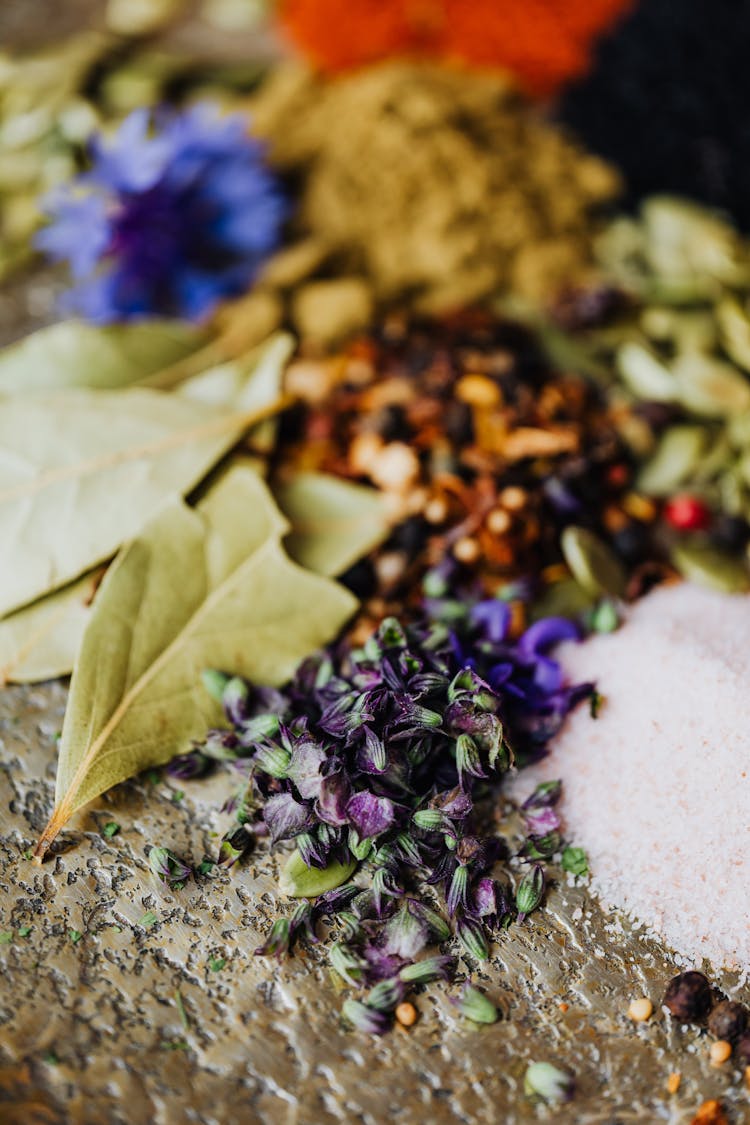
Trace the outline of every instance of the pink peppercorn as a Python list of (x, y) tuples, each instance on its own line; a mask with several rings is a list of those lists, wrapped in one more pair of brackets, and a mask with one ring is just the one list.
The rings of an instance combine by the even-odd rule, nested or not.
[(706, 529), (711, 523), (711, 513), (708, 507), (699, 499), (688, 494), (674, 496), (664, 506), (664, 519), (676, 529), (682, 531), (694, 531)]

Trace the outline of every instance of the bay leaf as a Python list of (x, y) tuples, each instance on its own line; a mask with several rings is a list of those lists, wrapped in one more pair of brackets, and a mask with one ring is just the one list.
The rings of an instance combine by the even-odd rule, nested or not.
[(246, 412), (231, 412), (178, 395), (138, 388), (119, 391), (73, 390), (61, 393), (17, 396), (0, 400), (0, 616), (64, 585), (115, 553), (120, 544), (133, 536), (171, 493), (187, 493), (238, 439), (248, 427), (273, 414), (283, 404), (280, 400)]
[(135, 324), (97, 327), (78, 320), (67, 320), (39, 330), (0, 351), (0, 394), (21, 394), (79, 388), (117, 389), (131, 384), (175, 363), (200, 347), (205, 335), (193, 326), (177, 321), (147, 321)]
[(339, 575), (382, 542), (389, 535), (390, 527), (382, 495), (372, 488), (351, 483), (324, 473), (304, 472), (274, 486), (274, 495), (293, 528), (285, 543), (287, 551), (301, 565), (320, 574), (331, 576)]
[(261, 684), (280, 684), (289, 677), (302, 658), (335, 635), (356, 607), (356, 598), (332, 581), (304, 570), (288, 558), (280, 543), (288, 527), (259, 475), (241, 466), (228, 473), (195, 510), (173, 497), (109, 568), (96, 598), (73, 676), (61, 739), (54, 812), (40, 840), (36, 853), (39, 857), (76, 810), (116, 784), (142, 770), (169, 761), (220, 719), (219, 706), (201, 686), (201, 671), (208, 667), (222, 668)]
[(97, 585), (101, 578), (101, 571), (97, 570), (0, 621), (0, 686), (10, 683), (29, 683), (38, 682), (69, 674), (72, 670), (91, 609), (91, 604)]

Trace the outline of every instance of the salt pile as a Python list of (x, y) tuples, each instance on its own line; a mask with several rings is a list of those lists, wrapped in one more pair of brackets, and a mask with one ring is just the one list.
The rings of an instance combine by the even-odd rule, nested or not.
[(560, 777), (563, 781), (562, 811), (568, 840), (587, 849), (593, 888), (605, 904), (620, 907), (660, 935), (678, 954), (696, 964), (705, 956), (713, 965), (750, 970), (750, 596), (727, 596), (684, 584), (657, 590), (633, 608), (625, 625), (616, 633), (561, 647), (557, 654), (572, 682), (594, 680), (605, 700), (595, 721), (584, 704), (573, 714), (553, 744), (552, 755), (536, 770), (518, 780), (524, 796), (537, 781)]

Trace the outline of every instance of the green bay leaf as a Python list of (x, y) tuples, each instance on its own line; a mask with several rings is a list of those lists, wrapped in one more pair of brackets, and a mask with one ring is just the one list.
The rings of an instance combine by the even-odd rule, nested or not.
[(127, 386), (177, 362), (200, 347), (206, 335), (192, 326), (176, 321), (147, 321), (136, 324), (99, 327), (70, 319), (39, 330), (0, 351), (0, 394), (27, 394), (76, 388), (115, 389)]
[(97, 569), (77, 581), (0, 620), (0, 686), (10, 683), (33, 683), (69, 674), (72, 670), (91, 609), (91, 602), (102, 573)]
[(348, 482), (327, 474), (305, 472), (274, 486), (274, 495), (293, 528), (285, 544), (291, 557), (307, 568), (324, 575), (333, 576), (340, 574), (386, 539), (390, 530), (382, 495), (374, 489)]
[(51, 395), (28, 395), (0, 400), (0, 615), (4, 615), (62, 586), (109, 557), (149, 519), (169, 495), (189, 492), (250, 426), (273, 414), (282, 401), (245, 412), (228, 411), (179, 395), (131, 387), (120, 392), (75, 390)]
[(333, 637), (356, 608), (356, 599), (338, 584), (304, 570), (288, 558), (280, 543), (287, 526), (261, 478), (254, 471), (240, 467), (229, 472), (194, 511), (177, 499), (169, 500), (137, 538), (123, 550), (106, 575), (95, 600), (73, 677), (61, 738), (54, 812), (38, 846), (39, 857), (76, 809), (137, 772), (164, 763), (221, 718), (219, 706), (202, 688), (201, 673), (207, 667), (222, 668), (261, 684), (279, 684), (289, 677), (302, 658)]

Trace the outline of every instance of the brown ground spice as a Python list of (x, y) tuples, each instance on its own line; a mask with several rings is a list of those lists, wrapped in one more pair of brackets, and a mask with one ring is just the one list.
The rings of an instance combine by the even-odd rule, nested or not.
[(253, 128), (268, 141), (272, 162), (289, 177), (299, 195), (295, 234), (300, 240), (314, 238), (291, 264), (295, 291), (310, 277), (365, 277), (376, 302), (405, 298), (422, 311), (458, 308), (504, 290), (539, 300), (588, 270), (598, 213), (619, 193), (618, 175), (600, 159), (586, 154), (524, 102), (508, 78), (444, 67), (399, 62), (383, 64), (346, 78), (325, 81), (292, 64), (279, 68), (252, 102)]

